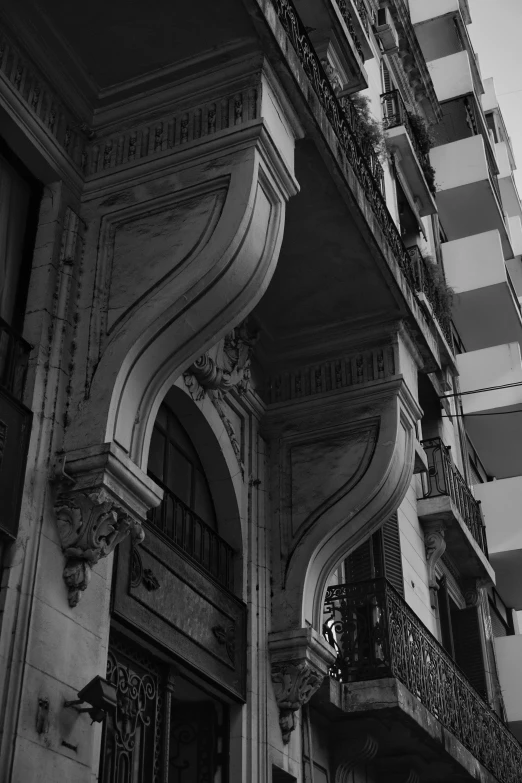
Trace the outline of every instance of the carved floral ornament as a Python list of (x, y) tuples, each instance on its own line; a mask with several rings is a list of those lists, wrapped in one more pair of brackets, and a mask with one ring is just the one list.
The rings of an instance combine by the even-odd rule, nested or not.
[(108, 500), (104, 494), (83, 492), (67, 493), (59, 490), (55, 503), (55, 512), (57, 525), (63, 552), (66, 558), (63, 577), (68, 589), (68, 602), (71, 607), (76, 606), (90, 581), (92, 568), (102, 558), (108, 556), (129, 533), (137, 544), (145, 538), (142, 526), (112, 500)]
[(232, 423), (228, 417), (223, 403), (225, 396), (232, 390), (242, 396), (248, 391), (250, 384), (250, 367), (253, 347), (259, 336), (249, 331), (247, 324), (244, 322), (236, 327), (216, 346), (199, 357), (184, 373), (184, 381), (193, 399), (199, 402), (208, 396), (219, 414), (229, 437), (242, 473), (244, 472), (239, 442)]
[(289, 742), (291, 733), (296, 727), (296, 713), (303, 705), (307, 703), (320, 686), (324, 678), (325, 674), (321, 672), (309, 661), (272, 663), (272, 680), (274, 687), (275, 695), (279, 710), (279, 720), (284, 744)]

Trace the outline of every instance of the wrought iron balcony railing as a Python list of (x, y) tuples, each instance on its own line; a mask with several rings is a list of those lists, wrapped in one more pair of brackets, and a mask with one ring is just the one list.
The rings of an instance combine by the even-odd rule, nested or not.
[(382, 94), (381, 101), (383, 112), (383, 126), (385, 130), (400, 126), (404, 126), (414, 149), (420, 164), (423, 169), (429, 167), (429, 155), (423, 150), (421, 142), (415, 129), (410, 119), (410, 117), (399, 91), (395, 89)]
[(164, 484), (152, 475), (153, 480), (164, 490), (164, 498), (161, 504), (149, 513), (149, 521), (177, 547), (228, 590), (233, 591), (233, 560), (234, 552), (231, 546), (219, 536), (217, 532), (210, 527), (191, 509), (184, 503)]
[(522, 747), (495, 713), (476, 691), (450, 656), (409, 607), (404, 600), (384, 578), (369, 581), (329, 587), (326, 595), (324, 632), (327, 639), (338, 652), (337, 660), (331, 671), (331, 676), (345, 683), (392, 677), (397, 678), (430, 712), (449, 731), (502, 783), (520, 783), (522, 767)]
[[(348, 7), (349, 3), (345, 0), (336, 0), (338, 7), (345, 22), (358, 54), (362, 61), (364, 59), (364, 55), (361, 43), (356, 33), (353, 23), (353, 17)], [(361, 15), (360, 7), (364, 4), (360, 1), (356, 4)], [(363, 21), (362, 16), (360, 21)]]
[(488, 552), (486, 534), (480, 503), (473, 496), (463, 477), (451, 458), (450, 448), (445, 445), (439, 437), (421, 441), (428, 459), (428, 474), (423, 476), (423, 498), (430, 498), (441, 496), (449, 496), (458, 508), (460, 514), (475, 540), (488, 558)]
[(416, 283), (410, 257), (384, 199), (381, 175), (382, 167), (374, 150), (361, 148), (360, 140), (365, 135), (361, 133), (357, 112), (352, 108), (342, 106), (334, 91), (309, 38), (306, 30), (291, 0), (271, 0), (279, 20), (289, 39), (318, 99), (321, 106), (337, 137), (340, 149), (349, 163), (374, 213), (376, 220), (388, 242), (398, 264), (412, 290), (416, 291)]
[(4, 320), (0, 317), (0, 388), (4, 389), (21, 402), (27, 373), (28, 363), (31, 346), (12, 329)]
[(448, 313), (449, 305), (440, 286), (440, 282), (435, 279), (434, 272), (431, 268), (431, 264), (423, 257), (418, 247), (416, 246), (408, 249), (410, 259), (414, 290), (425, 295), (430, 305), (434, 315), (449, 345), (452, 346), (452, 339), (451, 320)]

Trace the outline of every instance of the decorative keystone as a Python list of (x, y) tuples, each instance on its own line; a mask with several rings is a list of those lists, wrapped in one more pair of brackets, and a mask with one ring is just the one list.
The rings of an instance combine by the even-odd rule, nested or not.
[(279, 710), (279, 719), (283, 742), (287, 744), (296, 725), (296, 712), (308, 702), (321, 685), (335, 659), (335, 651), (312, 627), (293, 631), (274, 633), (269, 635), (269, 648), (271, 655), (271, 673), (275, 696)]
[(68, 602), (71, 607), (76, 606), (90, 582), (92, 567), (115, 550), (116, 546), (130, 534), (135, 544), (139, 544), (145, 538), (142, 525), (148, 510), (161, 502), (162, 492), (146, 474), (137, 467), (119, 447), (112, 443), (71, 452), (61, 455), (52, 479), (55, 489), (54, 507), (57, 527), (63, 552), (66, 559), (63, 574), (68, 591)]

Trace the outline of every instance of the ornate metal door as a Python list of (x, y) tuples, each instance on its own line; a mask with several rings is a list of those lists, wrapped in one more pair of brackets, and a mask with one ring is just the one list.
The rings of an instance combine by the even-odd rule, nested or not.
[[(117, 706), (115, 712), (107, 716), (104, 727), (99, 782), (104, 783), (226, 783), (227, 741), (227, 707), (199, 691), (197, 700), (179, 700), (175, 698), (176, 684), (170, 675), (170, 668), (120, 634), (111, 634), (106, 678), (117, 690)], [(188, 689), (199, 690), (189, 684)], [(187, 682), (181, 690), (186, 692)]]

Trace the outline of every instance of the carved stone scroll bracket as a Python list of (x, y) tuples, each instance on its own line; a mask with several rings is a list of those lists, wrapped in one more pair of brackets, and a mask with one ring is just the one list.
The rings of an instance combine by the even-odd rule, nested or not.
[(445, 524), (441, 521), (434, 521), (424, 525), (424, 535), (426, 556), (428, 572), (428, 581), (429, 585), (431, 606), (435, 609), (437, 605), (436, 596), (438, 589), (438, 585), (436, 577), (436, 565), (446, 550), (445, 529)]
[(243, 396), (248, 390), (250, 383), (250, 367), (253, 347), (258, 338), (257, 334), (249, 331), (247, 324), (243, 322), (223, 338), (218, 344), (198, 358), (184, 373), (184, 381), (193, 399), (200, 402), (207, 395), (214, 405), (223, 423), (230, 440), (243, 477), (244, 467), (242, 462), (240, 445), (232, 423), (227, 415), (223, 402), (226, 394), (232, 390)]
[(342, 758), (337, 765), (335, 775), (335, 783), (350, 783), (353, 779), (352, 772), (359, 766), (373, 760), (376, 756), (378, 751), (378, 742), (372, 735), (368, 734), (359, 737), (354, 737), (343, 749)]
[(274, 633), (269, 635), (269, 648), (271, 656), (271, 673), (275, 696), (279, 710), (279, 719), (282, 735), (283, 743), (287, 744), (296, 725), (296, 712), (308, 702), (321, 685), (335, 659), (335, 652), (318, 633), (311, 628), (304, 628), (299, 630)]
[(92, 447), (62, 455), (56, 460), (60, 467), (52, 478), (55, 490), (54, 506), (56, 523), (65, 561), (63, 577), (68, 590), (68, 602), (71, 607), (76, 606), (90, 581), (92, 568), (103, 558), (111, 554), (119, 543), (130, 535), (136, 545), (145, 539), (142, 523), (149, 508), (159, 505), (163, 492), (114, 444), (104, 444), (99, 447)]

